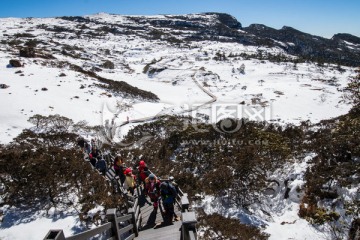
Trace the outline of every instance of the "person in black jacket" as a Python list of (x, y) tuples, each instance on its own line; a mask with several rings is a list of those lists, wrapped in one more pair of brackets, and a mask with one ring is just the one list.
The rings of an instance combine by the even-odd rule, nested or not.
[(107, 168), (107, 165), (105, 159), (101, 157), (99, 157), (95, 165), (95, 168), (104, 176), (105, 176)]
[(172, 219), (174, 215), (174, 205), (177, 194), (175, 187), (170, 183), (168, 182), (162, 182), (160, 186), (160, 192), (163, 206), (165, 211), (164, 220), (165, 224), (172, 224)]
[(90, 163), (95, 167), (97, 160), (97, 159), (100, 155), (100, 151), (95, 147), (93, 147), (89, 155)]

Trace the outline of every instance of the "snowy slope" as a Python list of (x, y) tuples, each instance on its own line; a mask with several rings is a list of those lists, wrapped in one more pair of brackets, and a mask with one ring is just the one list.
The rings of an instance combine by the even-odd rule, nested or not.
[[(84, 17), (90, 22), (79, 22), (53, 18), (37, 19), (20, 19), (12, 18), (0, 19), (0, 84), (6, 84), (10, 88), (0, 89), (0, 143), (8, 143), (24, 129), (30, 126), (26, 119), (36, 114), (46, 115), (59, 114), (77, 121), (85, 120), (91, 125), (103, 125), (105, 119), (114, 119), (116, 124), (123, 124), (127, 119), (131, 121), (163, 114), (195, 115), (199, 113), (209, 115), (212, 122), (219, 120), (212, 117), (212, 106), (231, 104), (249, 108), (261, 105), (269, 112), (265, 120), (283, 123), (298, 123), (308, 120), (315, 122), (347, 113), (351, 106), (341, 102), (342, 88), (347, 84), (349, 77), (354, 75), (354, 68), (342, 67), (343, 71), (339, 71), (336, 65), (328, 64), (320, 66), (314, 63), (295, 63), (285, 62), (275, 63), (267, 60), (245, 59), (239, 55), (245, 53), (249, 55), (260, 52), (283, 55), (290, 59), (296, 59), (277, 47), (270, 48), (266, 47), (248, 46), (233, 42), (229, 43), (212, 41), (187, 42), (182, 44), (172, 44), (166, 41), (147, 39), (143, 28), (154, 28), (133, 18), (102, 13)], [(272, 221), (262, 221), (272, 239), (324, 239), (322, 234), (314, 229), (304, 220), (297, 217), (298, 205), (290, 200), (278, 210), (268, 210), (277, 213)], [(40, 228), (42, 233), (26, 239), (39, 239), (51, 228), (62, 228), (68, 236), (78, 231), (75, 226), (79, 225), (76, 214), (53, 221), (46, 217), (36, 218), (7, 227), (1, 227), (0, 239), (21, 239), (25, 232)], [(123, 81), (133, 86), (156, 94), (161, 100), (154, 102), (126, 97), (107, 92), (97, 86), (98, 80), (73, 70), (66, 65), (60, 66), (62, 62), (74, 64), (86, 70), (102, 69), (95, 73), (102, 77), (117, 81)], [(54, 59), (18, 57), (18, 48), (28, 40), (38, 40), (37, 51), (52, 55)], [(186, 15), (201, 20), (204, 26), (215, 21), (211, 15)], [(102, 27), (110, 27), (114, 24), (121, 24), (116, 33), (107, 33), (101, 30)], [(13, 68), (8, 66), (10, 59), (19, 59), (25, 67)], [(122, 136), (136, 123), (125, 126), (115, 140), (120, 141)], [(107, 59), (115, 64), (115, 69), (106, 69), (101, 66)], [(228, 57), (222, 61), (214, 60), (218, 52)], [(218, 211), (216, 207), (210, 208), (210, 200), (204, 203), (209, 212)], [(160, 20), (166, 17), (160, 16), (140, 16), (152, 20)], [(242, 214), (230, 209), (227, 214), (241, 218)], [(185, 113), (183, 109), (190, 109), (200, 105), (204, 105), (191, 113)], [(300, 176), (306, 170), (302, 162), (292, 168), (300, 167)], [(22, 40), (19, 46), (9, 45), (9, 41)], [(153, 74), (144, 71), (146, 65), (155, 70)], [(15, 37), (15, 34), (32, 34), (28, 37)], [(245, 67), (244, 74), (238, 70), (243, 63)], [(184, 38), (187, 32), (181, 31), (179, 39)], [(294, 224), (280, 224), (295, 221)], [(136, 29), (127, 33), (127, 29)]]
[[(100, 37), (91, 37), (87, 33), (107, 23), (120, 23), (124, 26), (139, 26), (129, 17), (101, 13), (87, 18), (98, 22), (90, 22), (79, 37), (68, 29), (81, 27), (78, 23), (61, 19), (21, 19), (9, 18), (0, 20), (4, 35), (2, 39), (6, 43), (14, 39), (11, 35), (29, 33), (36, 37), (25, 38), (25, 40), (34, 39), (40, 41), (37, 47), (43, 52), (51, 54), (57, 59), (51, 60), (40, 59), (35, 62), (30, 59), (19, 58), (27, 65), (21, 69), (5, 68), (9, 60), (17, 57), (18, 50), (5, 44), (1, 45), (1, 83), (11, 86), (0, 93), (5, 97), (1, 103), (3, 108), (1, 119), (1, 142), (8, 142), (27, 126), (26, 119), (33, 114), (52, 114), (57, 113), (77, 120), (86, 120), (95, 125), (102, 125), (100, 116), (103, 104), (107, 99), (114, 108), (116, 102), (133, 101), (121, 98), (107, 97), (102, 90), (92, 86), (95, 80), (66, 68), (57, 68), (55, 64), (64, 61), (89, 69), (100, 66), (106, 60), (112, 61), (116, 69), (104, 69), (97, 75), (113, 80), (124, 81), (133, 86), (155, 93), (160, 99), (157, 109), (162, 110), (164, 105), (180, 106), (206, 103), (210, 98), (193, 81), (197, 81), (217, 97), (217, 104), (238, 104), (244, 101), (248, 107), (254, 104), (253, 98), (259, 98), (256, 103), (263, 103), (272, 111), (268, 120), (297, 123), (304, 120), (315, 122), (345, 113), (349, 110), (349, 106), (339, 103), (342, 93), (337, 90), (345, 86), (349, 77), (353, 74), (353, 70), (344, 66), (345, 72), (341, 73), (332, 65), (320, 67), (314, 64), (272, 63), (267, 61), (247, 60), (240, 57), (229, 57), (224, 61), (216, 61), (212, 59), (219, 51), (226, 56), (244, 53), (254, 54), (261, 50), (268, 53), (288, 55), (279, 48), (261, 48), (234, 43), (198, 42), (189, 42), (187, 47), (178, 47), (162, 41), (147, 40), (137, 35), (107, 34)], [(164, 70), (152, 75), (143, 73), (144, 67), (154, 59), (158, 62), (151, 67)], [(140, 114), (127, 113), (132, 117), (153, 115), (141, 109), (136, 109), (136, 102), (132, 110)], [(69, 46), (75, 47), (71, 54), (80, 56), (76, 58), (63, 54), (61, 50)], [(241, 74), (237, 70), (241, 64), (245, 64), (245, 74)], [(338, 86), (325, 83), (332, 78), (336, 79)], [(59, 33), (48, 29), (66, 28)], [(24, 77), (14, 73), (22, 69)], [(162, 16), (151, 16), (150, 19), (162, 19)], [(40, 92), (41, 87), (49, 88), (47, 92)], [(59, 77), (60, 73), (65, 73), (67, 77)], [(18, 96), (26, 96), (26, 102)], [(212, 16), (203, 16), (206, 20)], [(50, 67), (49, 61), (56, 67)], [(203, 112), (209, 115), (209, 109)], [(86, 87), (80, 90), (81, 84)]]

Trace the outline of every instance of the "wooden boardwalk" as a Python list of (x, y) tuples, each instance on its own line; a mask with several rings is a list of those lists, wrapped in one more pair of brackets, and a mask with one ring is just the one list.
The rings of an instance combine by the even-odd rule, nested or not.
[[(127, 213), (119, 215), (116, 208), (106, 209), (106, 222), (100, 226), (69, 237), (65, 237), (63, 230), (59, 229), (50, 230), (43, 240), (78, 240), (89, 239), (101, 235), (108, 237), (113, 240), (131, 240), (135, 239), (146, 240), (196, 240), (196, 226), (197, 220), (194, 212), (189, 211), (189, 204), (188, 195), (179, 189), (174, 209), (175, 213), (174, 220), (171, 224), (164, 224), (164, 211), (160, 200), (158, 209), (154, 212), (153, 204), (148, 197), (144, 195), (142, 185), (137, 187), (134, 196), (130, 195), (128, 191), (124, 189), (119, 179), (115, 174), (114, 170), (110, 167), (104, 176), (109, 185), (113, 188), (114, 194), (118, 194), (125, 198), (125, 202), (127, 207)], [(111, 162), (113, 161), (113, 157), (109, 155)], [(168, 181), (166, 178), (161, 181)]]
[(169, 226), (161, 226), (157, 228), (152, 228), (142, 231), (139, 232), (139, 236), (135, 239), (140, 240), (180, 240), (181, 238), (181, 225), (182, 225), (181, 221), (176, 221), (178, 222), (174, 222), (174, 224)]
[(163, 211), (162, 205), (160, 203), (158, 210), (155, 212), (152, 204), (149, 198), (141, 194), (139, 197), (139, 204), (141, 212), (142, 217), (142, 221), (140, 230), (139, 235), (136, 239), (141, 239), (145, 240), (145, 239), (149, 240), (154, 239), (160, 240), (164, 239), (180, 239), (181, 235), (181, 226), (182, 222), (180, 220), (181, 214), (181, 210), (179, 206), (175, 205), (175, 213), (178, 217), (177, 221), (174, 221), (172, 225), (164, 225), (164, 220), (162, 215)]

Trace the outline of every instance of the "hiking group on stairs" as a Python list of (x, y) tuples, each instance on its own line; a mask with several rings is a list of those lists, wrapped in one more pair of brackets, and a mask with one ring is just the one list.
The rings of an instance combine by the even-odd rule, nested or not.
[(113, 167), (115, 174), (119, 179), (122, 187), (132, 195), (134, 195), (134, 189), (138, 186), (142, 186), (144, 190), (143, 194), (150, 199), (149, 205), (153, 204), (153, 210), (156, 215), (160, 204), (162, 204), (164, 223), (165, 225), (170, 224), (175, 220), (175, 221), (179, 220), (174, 210), (178, 189), (177, 185), (173, 177), (170, 176), (168, 180), (162, 181), (149, 170), (144, 160), (140, 160), (136, 167), (136, 176), (133, 172), (132, 168), (128, 167), (125, 167), (125, 162), (124, 158), (118, 155), (114, 159), (110, 164), (107, 163), (98, 147), (98, 145), (93, 138), (90, 145), (84, 138), (78, 139), (78, 145), (88, 157), (91, 164), (95, 168), (104, 176), (109, 168)]
[(140, 160), (137, 166), (137, 175), (134, 175), (131, 168), (125, 168), (123, 159), (118, 155), (114, 160), (114, 169), (121, 182), (125, 190), (126, 189), (134, 196), (134, 188), (137, 186), (142, 186), (144, 190), (143, 192), (146, 197), (149, 197), (150, 201), (148, 203), (153, 205), (153, 209), (154, 213), (157, 213), (160, 204), (162, 204), (163, 214), (164, 220), (164, 224), (172, 224), (173, 220), (178, 220), (174, 210), (174, 205), (176, 201), (177, 191), (175, 186), (176, 184), (172, 177), (169, 178), (169, 180), (161, 182), (159, 178), (154, 175), (148, 168), (144, 160)]

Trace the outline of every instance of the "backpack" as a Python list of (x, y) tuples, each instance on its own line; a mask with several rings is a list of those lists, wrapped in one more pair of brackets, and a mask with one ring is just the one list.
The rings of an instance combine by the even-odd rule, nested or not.
[(173, 184), (169, 183), (168, 184), (168, 188), (174, 197), (176, 197), (177, 196), (177, 192), (176, 188)]
[(165, 182), (161, 184), (166, 186), (165, 188), (161, 188), (161, 193), (163, 200), (164, 203), (173, 203), (175, 201), (177, 194), (176, 188), (170, 183), (169, 182)]
[(100, 158), (96, 163), (95, 167), (100, 171), (106, 171), (107, 167), (106, 162), (103, 158)]

